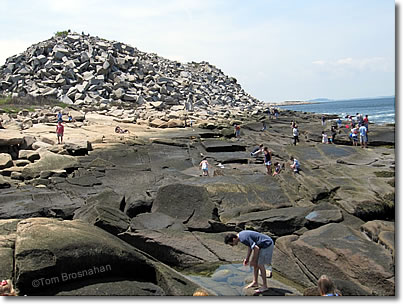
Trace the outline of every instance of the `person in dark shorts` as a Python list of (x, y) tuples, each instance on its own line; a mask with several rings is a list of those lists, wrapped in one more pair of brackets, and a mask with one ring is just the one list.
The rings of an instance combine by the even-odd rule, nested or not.
[(272, 162), (271, 161), (272, 155), (271, 151), (268, 150), (268, 147), (264, 147), (263, 151), (264, 155), (264, 163), (266, 167), (268, 176), (269, 175), (271, 175), (271, 166)]

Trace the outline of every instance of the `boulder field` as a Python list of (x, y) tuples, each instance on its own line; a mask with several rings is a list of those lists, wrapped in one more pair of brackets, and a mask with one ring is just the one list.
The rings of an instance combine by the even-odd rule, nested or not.
[[(10, 122), (0, 133), (0, 191), (0, 232), (1, 278), (12, 278), (21, 295), (191, 295), (200, 285), (179, 272), (208, 269), (216, 265), (239, 263), (246, 254), (246, 247), (241, 244), (233, 248), (223, 242), (226, 233), (250, 229), (271, 235), (275, 242), (273, 261), (274, 275), (268, 286), (282, 286), (283, 294), (302, 295), (316, 294), (316, 282), (322, 274), (330, 275), (343, 295), (395, 295), (394, 223), (395, 219), (395, 173), (394, 126), (370, 125), (369, 148), (352, 147), (346, 129), (339, 130), (334, 144), (322, 144), (319, 137), (323, 128), (318, 114), (281, 111), (279, 119), (270, 119), (266, 113), (259, 111), (253, 115), (231, 117), (241, 123), (241, 138), (235, 139), (232, 122), (198, 123), (192, 126), (161, 129), (140, 124), (120, 123), (130, 133), (118, 134), (113, 131), (117, 121), (97, 113), (88, 112), (80, 125), (66, 123), (64, 144), (56, 145), (55, 122), (37, 123), (24, 130)], [(285, 165), (278, 176), (268, 176), (261, 156), (253, 157), (249, 153), (261, 142), (272, 151), (273, 161)], [(298, 120), (301, 140), (295, 147), (292, 143), (291, 120)], [(290, 167), (290, 156), (297, 158), (301, 165), (301, 172), (295, 175)], [(202, 176), (199, 164), (204, 157), (209, 161), (209, 176)], [(267, 130), (261, 131), (262, 120), (266, 122)]]

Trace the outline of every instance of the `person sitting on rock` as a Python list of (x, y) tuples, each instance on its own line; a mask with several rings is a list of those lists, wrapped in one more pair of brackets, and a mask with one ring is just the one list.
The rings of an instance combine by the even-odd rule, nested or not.
[(64, 127), (61, 120), (60, 122), (59, 120), (56, 130), (57, 135), (58, 143), (59, 144), (63, 143)]
[(322, 275), (318, 281), (318, 286), (319, 292), (321, 296), (341, 296), (341, 293), (335, 287), (333, 283), (328, 276), (324, 275)]
[(255, 157), (262, 153), (263, 153), (263, 144), (261, 144), (253, 150), (250, 154), (250, 155)]
[[(263, 283), (262, 287), (255, 290), (256, 293), (262, 293), (268, 289), (267, 282), (267, 278), (272, 278), (272, 271), (270, 266), (267, 277), (266, 276), (266, 271), (265, 264), (271, 265), (273, 253), (274, 247), (274, 242), (268, 235), (260, 233), (255, 231), (247, 230), (243, 230), (237, 234), (231, 233), (225, 236), (224, 242), (229, 245), (234, 246), (240, 242), (248, 247), (247, 257), (243, 261), (243, 265), (246, 266), (249, 264), (250, 266), (254, 267), (253, 280), (246, 288), (259, 287), (258, 282), (258, 274), (260, 269), (261, 278)], [(253, 255), (250, 263), (248, 262), (253, 251)]]
[(11, 280), (2, 280), (0, 284), (0, 296), (17, 296), (17, 294), (13, 287), (12, 282)]
[(119, 133), (121, 134), (126, 133), (130, 133), (129, 130), (120, 128), (120, 126), (116, 126), (115, 131), (115, 133)]

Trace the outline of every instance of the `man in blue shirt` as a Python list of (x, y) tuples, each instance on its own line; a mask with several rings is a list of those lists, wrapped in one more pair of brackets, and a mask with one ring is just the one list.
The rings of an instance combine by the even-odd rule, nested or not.
[[(267, 284), (265, 263), (271, 265), (274, 246), (273, 240), (268, 236), (264, 234), (249, 230), (245, 230), (236, 234), (232, 233), (227, 235), (225, 238), (225, 243), (232, 246), (236, 245), (240, 242), (248, 247), (247, 257), (243, 261), (243, 266), (249, 265), (254, 267), (254, 271), (253, 280), (246, 288), (255, 287), (259, 287), (258, 282), (258, 274), (260, 269), (260, 271), (263, 284), (261, 288), (256, 289), (255, 292), (260, 293), (265, 291), (268, 289)], [(269, 278), (272, 277), (272, 272), (273, 271), (269, 270), (268, 275)], [(253, 251), (253, 255), (251, 260), (249, 264), (250, 257)]]
[(368, 139), (367, 134), (367, 127), (366, 129), (365, 125), (361, 125), (360, 129), (359, 127), (360, 138), (361, 148), (367, 148)]

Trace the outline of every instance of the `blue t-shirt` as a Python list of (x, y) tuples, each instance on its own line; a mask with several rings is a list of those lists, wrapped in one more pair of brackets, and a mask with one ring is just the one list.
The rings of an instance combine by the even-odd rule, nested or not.
[(249, 230), (243, 230), (245, 231), (241, 231), (238, 235), (240, 242), (249, 247), (252, 249), (257, 245), (260, 248), (266, 248), (273, 244), (273, 240), (268, 236), (264, 234)]

